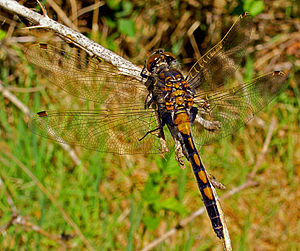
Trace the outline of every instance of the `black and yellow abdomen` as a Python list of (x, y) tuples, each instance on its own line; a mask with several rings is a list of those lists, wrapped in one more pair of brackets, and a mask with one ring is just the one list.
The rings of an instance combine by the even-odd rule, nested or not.
[(193, 97), (188, 84), (180, 73), (167, 69), (162, 73), (160, 74), (161, 80), (164, 84), (163, 91), (165, 99), (165, 107), (170, 118), (173, 118), (172, 124), (169, 124), (170, 127), (176, 128), (176, 135), (174, 135), (180, 142), (192, 166), (195, 177), (201, 194), (209, 216), (214, 230), (219, 238), (223, 238), (223, 226), (221, 222), (214, 195), (208, 178), (203, 165), (193, 141), (191, 130), (190, 110), (193, 105)]
[(175, 111), (175, 117), (174, 121), (181, 139), (182, 146), (185, 150), (188, 155), (189, 160), (192, 166), (195, 177), (197, 181), (198, 187), (202, 196), (205, 205), (212, 224), (214, 230), (219, 238), (223, 238), (223, 226), (222, 224), (214, 195), (204, 167), (201, 160), (197, 150), (194, 144), (190, 128), (190, 120), (188, 114), (182, 110), (178, 110), (180, 111)]

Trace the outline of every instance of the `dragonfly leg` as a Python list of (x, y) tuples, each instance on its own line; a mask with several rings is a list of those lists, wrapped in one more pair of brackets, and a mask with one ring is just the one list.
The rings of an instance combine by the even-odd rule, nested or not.
[(145, 74), (147, 73), (146, 66), (146, 60), (143, 68), (140, 74), (142, 78), (148, 79), (149, 75)]
[(206, 129), (210, 131), (216, 131), (221, 129), (221, 123), (218, 121), (210, 121), (203, 118), (197, 114), (195, 118), (195, 121), (200, 124)]
[(174, 137), (175, 145), (175, 158), (181, 169), (184, 169), (185, 168), (184, 159), (185, 155), (184, 155), (182, 147), (180, 141), (175, 138)]
[[(143, 137), (138, 140), (141, 141), (149, 134), (153, 134), (154, 132), (162, 129), (162, 127), (158, 127), (154, 129), (146, 132), (146, 133)], [(159, 135), (155, 135), (158, 136), (159, 138)]]
[(161, 125), (161, 121), (158, 110), (156, 110), (155, 113), (155, 119), (157, 124), (160, 128), (160, 129), (158, 136), (159, 140), (160, 138), (161, 148), (163, 153), (168, 152), (169, 152), (169, 151), (166, 140), (165, 141), (165, 137), (162, 124)]
[(142, 78), (142, 81), (149, 91), (152, 91), (156, 81), (152, 76), (147, 74), (146, 65), (146, 61), (145, 64), (140, 74)]
[(169, 124), (167, 125), (174, 126), (174, 123), (172, 121), (172, 116), (170, 112), (164, 112), (162, 115), (161, 123), (160, 126), (152, 130), (146, 132), (146, 134), (140, 139), (138, 140), (140, 141), (144, 139), (148, 134), (152, 134), (157, 131), (159, 130), (159, 131), (158, 135), (155, 136), (161, 137), (160, 134), (160, 133), (163, 129), (164, 125)]
[(146, 109), (148, 109), (153, 102), (154, 100), (151, 94), (149, 93), (146, 97), (144, 107)]
[(219, 189), (221, 190), (225, 190), (226, 188), (226, 186), (219, 181), (211, 174), (207, 172), (207, 174), (211, 183), (214, 187)]

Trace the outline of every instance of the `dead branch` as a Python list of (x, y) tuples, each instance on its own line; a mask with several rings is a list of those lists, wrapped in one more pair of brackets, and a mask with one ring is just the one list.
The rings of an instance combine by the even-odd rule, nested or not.
[[(229, 234), (228, 228), (225, 220), (225, 216), (223, 210), (221, 206), (220, 200), (215, 189), (213, 185), (211, 187), (211, 188), (213, 192), (215, 199), (216, 199), (217, 207), (220, 217), (221, 223), (222, 221), (223, 229), (224, 239), (222, 239), (224, 250), (225, 251), (232, 251), (231, 240)], [(213, 184), (211, 182), (209, 183)]]
[(259, 156), (258, 155), (257, 160), (254, 168), (250, 174), (249, 173), (249, 178), (252, 179), (254, 178), (260, 165), (262, 164), (263, 159), (264, 159), (266, 154), (268, 150), (268, 149), (271, 139), (272, 136), (276, 126), (277, 125), (276, 120), (277, 119), (273, 118), (270, 124), (265, 141), (262, 149)]
[(65, 40), (71, 42), (81, 48), (87, 51), (90, 55), (94, 55), (99, 57), (111, 63), (119, 68), (122, 73), (129, 75), (138, 79), (141, 79), (140, 75), (141, 69), (135, 65), (118, 55), (105, 48), (84, 36), (84, 35), (49, 18), (46, 14), (44, 15), (39, 14), (21, 5), (17, 1), (11, 0), (0, 0), (0, 7), (4, 8), (7, 10), (23, 17), (35, 24), (36, 25), (28, 28), (30, 29), (43, 28), (52, 31)]

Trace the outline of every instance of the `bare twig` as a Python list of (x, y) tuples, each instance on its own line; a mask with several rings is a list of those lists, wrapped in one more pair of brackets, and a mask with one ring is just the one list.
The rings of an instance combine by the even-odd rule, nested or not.
[(64, 23), (73, 29), (77, 31), (79, 31), (78, 27), (70, 20), (62, 9), (57, 5), (55, 1), (51, 0), (47, 0), (47, 3), (56, 11), (57, 15), (61, 18)]
[(0, 227), (0, 232), (3, 236), (11, 226), (14, 225), (14, 220), (19, 216), (12, 211), (12, 214), (8, 222), (1, 226)]
[[(230, 238), (229, 233), (225, 219), (224, 213), (222, 209), (220, 201), (216, 191), (213, 185), (211, 187), (211, 188), (213, 192), (215, 199), (216, 199), (217, 207), (220, 217), (221, 223), (222, 221), (223, 229), (224, 239), (222, 239), (223, 243), (224, 251), (232, 251), (231, 243), (231, 239)], [(211, 181), (210, 180), (209, 181), (212, 185)]]
[[(73, 228), (75, 232), (89, 250), (93, 250), (92, 246), (89, 243), (81, 232), (77, 225), (74, 222), (65, 211), (61, 206), (59, 203), (57, 203), (55, 198), (47, 189), (35, 176), (22, 162), (5, 149), (2, 149), (3, 154), (4, 154), (18, 165), (35, 183), (40, 189), (47, 197), (58, 209), (64, 218)], [(22, 221), (21, 217), (18, 221), (18, 225), (19, 224), (32, 228), (34, 224), (29, 224), (28, 222)], [(46, 233), (39, 228), (35, 230), (38, 231), (44, 235)], [(16, 218), (12, 220), (15, 222)]]
[(78, 18), (77, 20), (78, 14), (78, 8), (77, 1), (75, 0), (70, 0), (71, 10), (71, 22), (74, 22), (75, 26), (78, 26)]
[(100, 7), (105, 4), (103, 1), (98, 1), (100, 2), (96, 2), (93, 4), (79, 10), (78, 9), (77, 16), (74, 18), (77, 18), (82, 15), (86, 13), (96, 9)]
[(80, 33), (73, 30), (51, 19), (46, 15), (41, 15), (21, 5), (17, 1), (11, 0), (0, 0), (0, 6), (27, 19), (37, 25), (31, 27), (31, 29), (38, 28), (42, 28), (50, 30), (57, 34), (63, 38), (67, 41), (70, 41), (74, 44), (87, 51), (91, 55), (95, 55), (109, 62), (118, 67), (123, 74), (129, 75), (138, 79), (141, 79), (140, 73), (141, 69), (135, 65), (125, 59), (96, 43)]
[(13, 92), (26, 93), (34, 92), (38, 92), (43, 90), (46, 88), (42, 86), (41, 86), (29, 88), (30, 87), (26, 88), (12, 86), (8, 86), (7, 88), (6, 86), (6, 90)]
[(14, 95), (8, 90), (7, 90), (1, 82), (2, 82), (1, 80), (0, 85), (0, 91), (4, 97), (8, 99), (17, 107), (24, 113), (28, 116), (32, 116), (35, 115), (31, 112), (30, 112), (29, 108), (25, 105)]
[(23, 227), (27, 229), (31, 229), (31, 230), (40, 234), (46, 237), (47, 238), (52, 240), (63, 246), (64, 248), (68, 248), (69, 245), (64, 241), (63, 242), (63, 238), (61, 234), (52, 234), (48, 232), (36, 225), (27, 220), (26, 217), (18, 215), (13, 221), (13, 224), (22, 226)]
[(260, 151), (260, 155), (257, 158), (257, 160), (254, 168), (250, 174), (249, 173), (249, 178), (252, 179), (254, 178), (256, 174), (258, 169), (262, 162), (268, 150), (269, 145), (272, 137), (273, 131), (275, 130), (276, 126), (276, 120), (277, 119), (273, 118), (270, 124), (266, 138), (261, 152)]
[(221, 205), (219, 198), (215, 189), (212, 185), (211, 187), (215, 198), (216, 199), (217, 207), (223, 227), (223, 231), (224, 239), (222, 239), (223, 243), (224, 251), (232, 251), (231, 240), (229, 234), (229, 233), (225, 219), (225, 216), (223, 211)]
[(194, 31), (200, 26), (200, 22), (199, 21), (195, 21), (191, 27), (189, 29), (187, 33), (188, 37), (189, 35), (190, 41), (195, 52), (197, 58), (200, 58), (201, 57), (201, 53), (200, 53), (198, 45), (194, 36)]
[[(5, 187), (4, 182), (4, 180), (1, 176), (0, 178), (0, 189), (3, 189), (4, 191), (4, 196), (6, 199), (8, 205), (10, 206), (12, 214), (11, 217), (8, 222), (1, 226), (0, 227), (0, 232), (2, 235), (6, 232), (9, 227), (13, 225), (13, 222), (16, 217), (17, 217), (18, 213), (17, 214), (17, 209), (12, 198), (10, 194)], [(2, 162), (1, 158), (0, 159)], [(3, 161), (4, 163), (4, 160)]]
[[(25, 104), (24, 104), (13, 94), (7, 89), (4, 86), (0, 80), (0, 94), (2, 91), (2, 95), (8, 99), (14, 104), (24, 113), (28, 116), (30, 116), (30, 117), (34, 115)], [(81, 163), (81, 161), (75, 152), (69, 145), (61, 143), (59, 143), (64, 150), (67, 151), (73, 161), (76, 165), (80, 165)]]

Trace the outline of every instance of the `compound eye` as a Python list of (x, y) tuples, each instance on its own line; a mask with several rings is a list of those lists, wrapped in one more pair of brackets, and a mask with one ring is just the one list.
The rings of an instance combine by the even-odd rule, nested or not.
[(147, 61), (147, 70), (150, 72), (152, 72), (153, 68), (154, 68), (155, 64), (159, 58), (160, 56), (160, 54), (153, 54), (152, 57), (151, 55)]
[(169, 52), (165, 52), (164, 54), (168, 63), (169, 63), (176, 60), (175, 56), (171, 53)]

